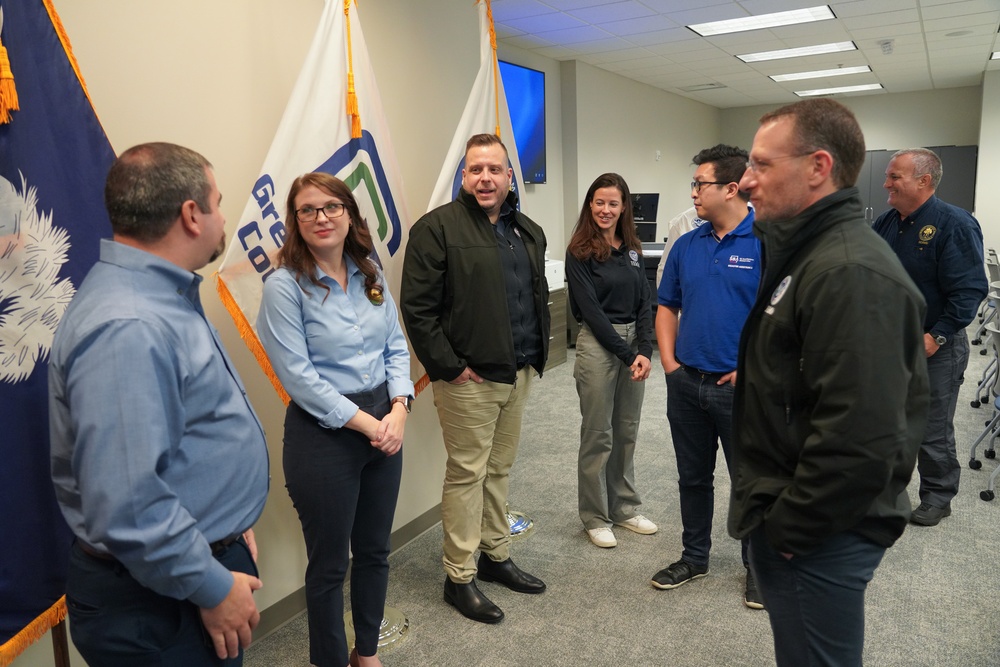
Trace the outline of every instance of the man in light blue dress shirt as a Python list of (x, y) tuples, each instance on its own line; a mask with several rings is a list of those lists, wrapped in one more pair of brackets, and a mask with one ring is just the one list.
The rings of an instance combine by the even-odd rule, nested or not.
[(83, 283), (57, 329), (49, 371), (52, 476), (61, 509), (76, 538), (70, 558), (66, 596), (73, 642), (90, 665), (238, 665), (260, 617), (251, 593), (261, 586), (254, 561), (256, 553), (251, 528), (262, 512), (269, 485), (268, 459), (264, 432), (247, 399), (246, 391), (200, 303), (198, 270), (219, 256), (225, 244), (224, 220), (212, 167), (202, 156), (180, 146), (160, 143), (136, 146), (122, 154), (109, 171), (105, 194), (115, 240), (102, 240), (100, 258)]

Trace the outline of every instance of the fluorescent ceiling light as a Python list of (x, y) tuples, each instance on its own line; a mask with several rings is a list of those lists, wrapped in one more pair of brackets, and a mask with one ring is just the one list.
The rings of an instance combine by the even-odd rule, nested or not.
[(740, 55), (735, 56), (746, 63), (815, 55), (857, 50), (856, 46), (852, 40), (846, 42), (832, 43), (762, 52)]
[(746, 31), (825, 20), (837, 18), (828, 5), (823, 5), (809, 8), (772, 13), (736, 19), (718, 21), (687, 26), (691, 30), (702, 36), (711, 36)]
[(856, 92), (872, 90), (879, 90), (884, 88), (881, 84), (875, 83), (873, 84), (865, 84), (859, 85), (818, 89), (802, 91), (795, 91), (795, 94), (801, 97), (817, 96), (841, 93)]
[(993, 60), (997, 60), (1000, 59), (1000, 52), (993, 52), (991, 58), (989, 59)]
[(768, 76), (775, 82), (782, 82), (818, 78), (871, 72), (870, 66), (856, 66), (854, 67), (848, 67), (820, 70)]

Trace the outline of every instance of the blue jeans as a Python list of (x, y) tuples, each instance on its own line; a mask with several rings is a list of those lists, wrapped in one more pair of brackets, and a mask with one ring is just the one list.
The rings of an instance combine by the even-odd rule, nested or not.
[[(289, 404), (285, 421), (283, 463), (287, 488), (302, 525), (308, 560), (305, 576), (305, 587), (309, 628), (310, 662), (319, 667), (343, 667), (349, 661), (344, 624), (343, 586), (351, 556), (351, 606), (358, 655), (369, 656), (376, 654), (379, 631), (383, 617), (389, 570), (390, 532), (398, 494), (402, 467), (402, 451), (388, 457), (372, 446), (363, 434), (348, 428), (328, 429), (294, 403)], [(364, 411), (381, 420), (391, 407), (386, 387), (381, 385), (378, 396), (349, 395), (350, 399)]]
[(918, 471), (920, 476), (919, 495), (921, 502), (927, 502), (936, 507), (945, 507), (958, 492), (961, 468), (957, 456), (954, 423), (954, 419), (958, 398), (969, 356), (969, 342), (965, 330), (960, 330), (932, 356), (927, 359), (931, 396), (928, 411), (928, 422), (918, 456)]
[[(734, 389), (731, 384), (717, 385), (721, 374), (704, 374), (683, 365), (676, 371), (667, 375), (667, 412), (677, 463), (682, 526), (682, 560), (695, 565), (708, 565), (714, 509), (714, 474), (720, 441), (728, 468), (731, 468), (732, 408)], [(747, 541), (743, 540), (741, 546), (743, 564), (748, 565)]]
[[(236, 659), (222, 660), (217, 657), (212, 642), (204, 628), (197, 606), (190, 602), (163, 596), (139, 584), (118, 561), (95, 558), (85, 553), (75, 542), (70, 554), (67, 586), (67, 605), (72, 639), (80, 654), (89, 665), (105, 667), (209, 667), (242, 665), (243, 651)], [(227, 569), (258, 576), (257, 569), (244, 542), (240, 539), (215, 556)]]
[(864, 597), (866, 588), (885, 552), (885, 548), (854, 532), (840, 533), (828, 539), (812, 552), (787, 559), (768, 545), (763, 524), (750, 534), (750, 563), (771, 622), (778, 667), (850, 667), (862, 665), (864, 637)]

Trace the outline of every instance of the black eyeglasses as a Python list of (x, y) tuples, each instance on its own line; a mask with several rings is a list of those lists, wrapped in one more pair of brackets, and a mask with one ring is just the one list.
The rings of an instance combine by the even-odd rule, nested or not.
[(729, 182), (707, 181), (699, 181), (695, 180), (690, 183), (690, 187), (694, 192), (699, 193), (704, 186), (709, 185), (728, 185)]
[(316, 208), (309, 206), (304, 207), (295, 211), (297, 221), (309, 223), (317, 221), (320, 211), (329, 220), (337, 219), (343, 215), (345, 208), (344, 204), (332, 202), (320, 208)]

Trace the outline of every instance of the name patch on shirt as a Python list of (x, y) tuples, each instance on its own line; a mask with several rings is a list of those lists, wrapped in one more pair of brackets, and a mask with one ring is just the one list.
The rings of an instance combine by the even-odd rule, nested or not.
[(734, 254), (729, 257), (728, 267), (737, 269), (752, 270), (754, 267), (754, 257), (744, 257)]
[(634, 250), (629, 250), (629, 256), (630, 260), (633, 267), (639, 268), (640, 266), (638, 253)]

